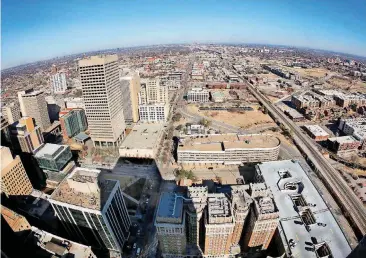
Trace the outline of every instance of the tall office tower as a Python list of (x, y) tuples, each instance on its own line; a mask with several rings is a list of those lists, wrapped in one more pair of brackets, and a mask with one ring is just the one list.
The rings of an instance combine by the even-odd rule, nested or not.
[(43, 91), (35, 91), (32, 89), (26, 91), (18, 92), (18, 95), (22, 116), (26, 116), (33, 117), (35, 120), (37, 125), (39, 125), (43, 131), (47, 129), (51, 124), (48, 113), (47, 104), (44, 93)]
[(2, 108), (2, 113), (4, 117), (5, 118), (6, 118), (9, 124), (11, 124), (17, 121), (21, 118), (20, 113), (20, 106), (18, 102), (13, 102), (7, 105)]
[(32, 185), (26, 173), (22, 163), (19, 156), (13, 157), (11, 153), (9, 148), (0, 145), (1, 161), (1, 191), (5, 193), (6, 196), (26, 196), (31, 194), (33, 190)]
[(201, 242), (205, 239), (200, 239), (200, 228), (202, 215), (205, 208), (207, 204), (208, 190), (207, 186), (192, 186), (188, 188), (187, 197), (192, 200), (188, 204), (188, 206), (186, 211), (187, 215), (187, 226), (188, 231), (187, 233), (188, 239), (188, 243), (194, 246), (199, 247)]
[(147, 104), (160, 103), (164, 103), (168, 104), (169, 102), (168, 93), (168, 89), (166, 86), (162, 86), (160, 83), (160, 79), (158, 78), (151, 78), (145, 80), (141, 83), (141, 87), (139, 97), (139, 104)]
[(61, 94), (65, 93), (67, 89), (67, 85), (66, 74), (63, 72), (58, 72), (51, 74), (50, 78), (51, 86), (51, 91), (56, 94)]
[(232, 245), (231, 246), (231, 253), (236, 253), (234, 254), (240, 253), (240, 246), (239, 242), (241, 238), (244, 227), (245, 221), (248, 216), (252, 202), (250, 195), (246, 191), (246, 186), (242, 185), (232, 185), (231, 188), (231, 201), (234, 215), (235, 219), (235, 225), (231, 241)]
[(124, 137), (125, 124), (124, 120), (121, 88), (119, 81), (119, 75), (117, 63), (118, 59), (117, 55), (107, 55), (105, 56), (93, 56), (79, 61), (79, 68), (86, 114), (92, 139), (95, 146), (118, 146)]
[(117, 252), (122, 253), (122, 249), (125, 242), (129, 236), (129, 230), (131, 223), (120, 187), (118, 180), (106, 180), (102, 179), (99, 170), (93, 170), (82, 168), (74, 168), (76, 169), (67, 176), (53, 193), (49, 200), (57, 216), (71, 237), (82, 243), (97, 248), (109, 250), (111, 252)]
[(251, 196), (253, 200), (254, 204), (251, 209), (247, 231), (245, 234), (245, 246), (252, 248), (256, 248), (259, 250), (266, 250), (268, 247), (277, 228), (279, 221), (279, 213), (276, 206), (274, 202), (272, 193), (265, 183), (256, 183), (254, 184), (250, 184), (251, 192), (252, 192)]
[(161, 195), (157, 213), (155, 221), (155, 225), (161, 250), (162, 250), (162, 256), (165, 258), (170, 258), (185, 257), (186, 249), (186, 239), (185, 220), (183, 202), (183, 197), (174, 193), (170, 193), (166, 192)]
[(60, 117), (59, 119), (64, 140), (68, 140), (68, 139), (73, 137), (81, 132), (85, 131), (87, 128), (87, 122), (85, 112), (83, 109), (71, 109), (73, 110), (68, 110), (60, 112)]
[(1, 145), (4, 146), (11, 147), (11, 142), (10, 135), (9, 124), (7, 120), (3, 117), (2, 113), (0, 113), (1, 125), (1, 138), (0, 136)]
[(138, 73), (133, 73), (129, 75), (124, 77), (120, 77), (120, 81), (122, 92), (122, 99), (124, 115), (125, 120), (129, 122), (133, 122), (135, 123), (139, 120), (138, 105), (139, 96), (138, 95), (140, 91), (140, 77)]
[(14, 233), (18, 233), (20, 234), (25, 233), (29, 234), (29, 230), (31, 229), (31, 226), (28, 221), (25, 217), (2, 205), (0, 205), (1, 209), (1, 214), (2, 216)]
[(225, 194), (221, 193), (215, 193), (211, 194), (208, 194), (208, 205), (207, 209), (205, 213), (204, 221), (205, 225), (205, 240), (204, 255), (216, 257), (217, 256), (224, 256), (225, 254), (229, 254), (231, 245), (231, 240), (235, 225), (235, 221), (233, 216), (231, 204)]
[(15, 149), (19, 149), (23, 152), (29, 153), (33, 153), (44, 143), (44, 139), (40, 127), (34, 124), (33, 118), (29, 117), (23, 117), (18, 121), (12, 124), (10, 133), (12, 142)]

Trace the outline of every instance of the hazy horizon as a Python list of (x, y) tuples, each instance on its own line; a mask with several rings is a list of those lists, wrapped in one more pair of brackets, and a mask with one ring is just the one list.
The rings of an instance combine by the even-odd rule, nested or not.
[(366, 1), (355, 0), (344, 2), (326, 0), (322, 1), (273, 1), (267, 2), (235, 1), (217, 2), (188, 0), (183, 2), (163, 1), (142, 1), (124, 2), (112, 0), (90, 2), (82, 0), (76, 1), (72, 0), (62, 2), (41, 0), (37, 2), (2, 0), (2, 70), (26, 64), (63, 56), (108, 49), (170, 44), (186, 44), (190, 42), (209, 43), (231, 42), (235, 44), (253, 44), (276, 45), (337, 52), (366, 58), (366, 34), (361, 32), (366, 30)]

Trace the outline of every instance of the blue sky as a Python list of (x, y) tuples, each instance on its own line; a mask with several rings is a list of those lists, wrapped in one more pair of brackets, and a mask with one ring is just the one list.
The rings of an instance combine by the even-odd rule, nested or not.
[(221, 0), (217, 1), (191, 0), (149, 1), (135, 0), (126, 1), (122, 0), (62, 0), (1, 0), (1, 23), (2, 69), (26, 63), (64, 55), (109, 48), (170, 43), (210, 42), (257, 43), (291, 45), (338, 51), (358, 55), (366, 56), (366, 0), (307, 0), (287, 1), (263, 0), (259, 1), (249, 0)]

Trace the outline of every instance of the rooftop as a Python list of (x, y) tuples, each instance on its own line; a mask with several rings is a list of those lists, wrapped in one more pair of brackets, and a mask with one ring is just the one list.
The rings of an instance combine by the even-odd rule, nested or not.
[(315, 136), (329, 136), (329, 135), (323, 128), (318, 125), (304, 125), (305, 128), (309, 131)]
[(117, 55), (98, 55), (96, 56), (92, 56), (79, 60), (79, 65), (80, 67), (98, 65), (102, 65), (119, 60)]
[(330, 141), (334, 142), (336, 141), (341, 144), (346, 143), (353, 143), (358, 141), (353, 137), (351, 136), (341, 136), (339, 137), (334, 137), (327, 139)]
[(103, 208), (111, 193), (118, 182), (114, 180), (101, 180), (99, 176), (100, 170), (95, 170), (77, 167), (71, 172), (69, 176), (65, 178), (51, 196), (51, 199), (57, 201), (89, 209), (101, 211)]
[(213, 194), (208, 194), (208, 223), (210, 224), (223, 223), (229, 223), (233, 221), (231, 206), (229, 201), (225, 194), (221, 193), (215, 193)]
[(65, 145), (61, 145), (46, 143), (35, 155), (36, 158), (54, 158), (65, 149), (69, 146)]
[(280, 144), (280, 140), (276, 137), (271, 135), (263, 134), (242, 135), (232, 134), (215, 134), (211, 135), (201, 136), (196, 136), (186, 137), (183, 141), (179, 146), (178, 151), (221, 151), (233, 149), (240, 149), (273, 148)]
[(329, 246), (333, 257), (347, 257), (351, 250), (349, 245), (344, 235), (329, 209), (301, 166), (297, 161), (287, 160), (279, 161), (265, 162), (257, 166), (257, 172), (263, 176), (263, 178), (273, 194), (276, 205), (278, 207), (280, 219), (280, 225), (283, 231), (282, 240), (286, 247), (293, 246), (287, 250), (295, 256), (302, 257), (318, 257), (315, 251), (310, 251), (316, 242), (320, 244), (324, 242)]
[(156, 218), (157, 223), (158, 222), (163, 223), (174, 223), (175, 220), (178, 225), (178, 223), (180, 224), (182, 219), (183, 211), (183, 200), (182, 196), (179, 195), (175, 193), (169, 192), (165, 192), (161, 195)]
[(153, 149), (164, 127), (164, 124), (160, 124), (159, 123), (155, 124), (137, 124), (135, 125), (122, 143), (120, 147), (120, 149)]
[[(86, 246), (60, 237), (39, 229), (33, 226), (31, 229), (33, 233), (28, 237), (37, 238), (38, 245), (42, 248), (53, 254), (54, 253), (59, 257), (68, 257), (70, 256), (63, 256), (70, 253), (72, 256), (69, 257), (87, 258), (93, 253), (90, 246)], [(28, 240), (32, 241), (31, 239)]]

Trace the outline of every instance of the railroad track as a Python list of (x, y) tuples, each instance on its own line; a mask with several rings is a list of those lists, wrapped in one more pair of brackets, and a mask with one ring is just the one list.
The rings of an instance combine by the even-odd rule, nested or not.
[(248, 83), (247, 83), (250, 90), (255, 97), (262, 102), (265, 107), (285, 125), (292, 130), (294, 134), (298, 139), (293, 139), (298, 142), (299, 146), (312, 162), (319, 171), (322, 177), (323, 177), (328, 189), (336, 196), (343, 207), (343, 211), (350, 219), (362, 235), (366, 234), (366, 213), (362, 203), (344, 181), (339, 174), (322, 155), (318, 150), (300, 130), (300, 128), (290, 120), (274, 106), (260, 93)]

